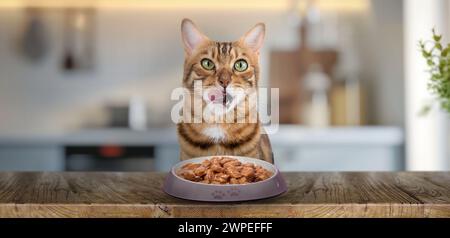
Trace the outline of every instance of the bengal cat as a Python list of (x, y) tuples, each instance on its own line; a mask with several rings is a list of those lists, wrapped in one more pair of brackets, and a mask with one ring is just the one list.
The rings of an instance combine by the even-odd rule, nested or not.
[[(269, 139), (256, 114), (256, 120), (252, 120), (250, 110), (255, 108), (249, 105), (250, 95), (246, 92), (255, 92), (258, 86), (259, 76), (259, 53), (262, 46), (265, 33), (265, 26), (262, 22), (255, 26), (237, 41), (231, 42), (219, 42), (211, 40), (199, 31), (195, 24), (190, 19), (183, 19), (181, 26), (182, 38), (185, 53), (183, 87), (191, 93), (191, 102), (195, 102), (195, 97), (200, 98), (202, 113), (199, 121), (185, 121), (178, 123), (177, 128), (179, 141), (181, 149), (181, 160), (202, 156), (219, 155), (234, 155), (251, 157), (261, 159), (273, 163), (273, 155)], [(216, 114), (222, 114), (222, 121), (210, 121), (212, 117), (219, 116)], [(193, 105), (189, 110), (191, 118), (197, 118), (199, 114), (194, 114)], [(202, 91), (194, 90), (196, 82), (201, 82)], [(229, 115), (234, 115), (234, 120), (228, 121), (223, 118)], [(239, 108), (245, 112), (238, 115)], [(214, 110), (221, 107), (223, 111)]]

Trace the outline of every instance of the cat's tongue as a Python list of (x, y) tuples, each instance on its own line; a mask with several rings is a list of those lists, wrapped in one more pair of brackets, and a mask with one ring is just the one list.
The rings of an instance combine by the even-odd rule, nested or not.
[(208, 97), (211, 102), (216, 103), (222, 104), (223, 102), (223, 92), (220, 90), (212, 90), (208, 93)]

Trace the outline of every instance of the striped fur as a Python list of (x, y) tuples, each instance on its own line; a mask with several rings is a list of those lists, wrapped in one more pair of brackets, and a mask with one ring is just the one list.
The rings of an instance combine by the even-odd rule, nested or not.
[[(195, 80), (202, 80), (203, 88), (214, 87), (218, 87), (219, 83), (219, 78), (225, 76), (231, 79), (228, 87), (233, 87), (245, 89), (255, 89), (258, 87), (259, 73), (259, 50), (250, 47), (246, 40), (245, 36), (237, 41), (233, 42), (218, 42), (210, 40), (205, 36), (201, 34), (192, 22), (184, 19), (182, 27), (182, 34), (185, 45), (185, 51), (184, 74), (182, 84), (194, 94), (193, 89)], [(267, 134), (262, 133), (263, 129), (260, 122), (252, 123), (249, 122), (249, 114), (247, 110), (244, 116), (246, 123), (208, 123), (186, 123), (182, 122), (178, 124), (178, 134), (181, 151), (181, 160), (188, 159), (194, 157), (214, 155), (237, 155), (258, 158), (273, 163), (273, 159), (270, 142)], [(238, 72), (233, 69), (234, 62), (239, 59), (245, 59), (248, 64), (248, 69), (243, 72)], [(201, 60), (205, 58), (211, 59), (214, 63), (216, 67), (212, 70), (206, 70), (201, 67)], [(206, 103), (202, 102), (204, 109)], [(183, 26), (189, 24), (186, 28)]]

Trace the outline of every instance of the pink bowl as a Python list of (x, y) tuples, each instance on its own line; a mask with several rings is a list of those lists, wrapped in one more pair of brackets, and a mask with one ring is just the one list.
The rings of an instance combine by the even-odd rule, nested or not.
[(173, 166), (170, 173), (166, 178), (163, 189), (167, 193), (172, 196), (184, 199), (200, 201), (222, 202), (241, 201), (253, 200), (273, 197), (281, 194), (287, 191), (287, 186), (279, 170), (272, 164), (265, 161), (247, 157), (235, 156), (228, 156), (239, 160), (244, 163), (250, 162), (259, 165), (273, 173), (271, 178), (258, 182), (240, 185), (229, 184), (221, 185), (199, 183), (190, 181), (180, 177), (176, 173), (182, 166), (188, 163), (200, 163), (206, 159), (210, 159), (215, 156), (208, 156), (206, 157), (200, 157), (182, 161)]

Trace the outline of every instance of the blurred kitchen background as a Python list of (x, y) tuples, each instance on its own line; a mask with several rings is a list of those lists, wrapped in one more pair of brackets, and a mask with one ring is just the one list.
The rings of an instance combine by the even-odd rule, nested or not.
[(446, 41), (450, 40), (450, 4), (444, 0), (231, 0), (216, 1), (200, 0), (1, 0), (0, 5), (0, 170), (92, 171), (167, 171), (178, 159), (178, 148), (174, 126), (170, 118), (170, 110), (176, 102), (169, 99), (171, 91), (181, 85), (183, 53), (180, 37), (180, 23), (183, 18), (191, 18), (210, 38), (225, 41), (235, 40), (258, 22), (266, 22), (266, 42), (261, 53), (261, 86), (280, 88), (280, 129), (271, 136), (277, 165), (283, 171), (346, 171), (449, 170), (450, 166), (448, 116), (435, 109), (426, 116), (419, 116), (420, 108), (431, 98), (426, 89), (426, 67), (417, 46), (418, 40), (430, 38), (432, 26), (442, 33)]

